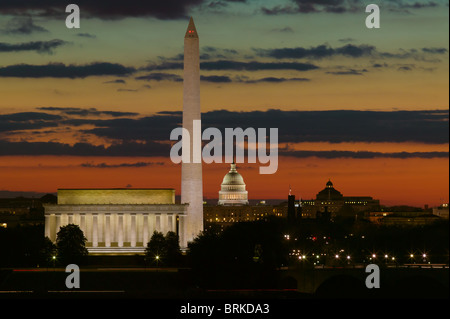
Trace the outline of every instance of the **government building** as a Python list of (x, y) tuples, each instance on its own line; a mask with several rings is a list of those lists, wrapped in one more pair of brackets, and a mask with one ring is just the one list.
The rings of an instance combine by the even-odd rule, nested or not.
[(86, 245), (90, 254), (130, 254), (143, 253), (154, 231), (165, 233), (172, 231), (176, 232), (180, 237), (181, 242), (186, 224), (184, 218), (186, 214), (187, 204), (175, 204), (175, 189), (58, 189), (57, 204), (45, 204), (45, 236), (54, 242), (60, 227), (69, 224), (78, 224), (87, 239)]
[(242, 176), (237, 170), (236, 164), (233, 162), (228, 173), (224, 177), (218, 195), (220, 196), (216, 205), (204, 205), (203, 211), (204, 213), (204, 221), (205, 229), (209, 229), (214, 228), (220, 231), (228, 226), (238, 222), (247, 222), (261, 220), (265, 220), (270, 216), (275, 216), (284, 217), (287, 213), (287, 206), (283, 205), (279, 206), (267, 205), (262, 201), (255, 205), (250, 205), (248, 199), (248, 192), (246, 189), (246, 185)]
[(297, 209), (297, 218), (319, 218), (332, 219), (336, 217), (355, 217), (359, 213), (363, 213), (372, 211), (376, 211), (380, 209), (380, 203), (378, 199), (374, 199), (369, 196), (343, 196), (340, 191), (334, 188), (333, 183), (329, 180), (326, 184), (324, 189), (318, 192), (315, 199), (305, 200), (301, 199), (295, 202), (295, 205)]

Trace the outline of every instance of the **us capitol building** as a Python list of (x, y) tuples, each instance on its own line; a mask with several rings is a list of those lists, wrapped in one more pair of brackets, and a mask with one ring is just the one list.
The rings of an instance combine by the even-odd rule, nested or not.
[(237, 172), (236, 168), (236, 164), (233, 162), (231, 165), (230, 171), (226, 174), (221, 185), (221, 189), (219, 192), (219, 198), (218, 205), (230, 206), (239, 205), (248, 205), (248, 193), (246, 190), (246, 186), (244, 182), (243, 177)]
[(246, 185), (242, 176), (237, 170), (237, 165), (233, 162), (228, 173), (224, 177), (220, 189), (218, 193), (219, 197), (217, 205), (204, 205), (203, 211), (204, 213), (204, 225), (205, 229), (214, 227), (219, 230), (223, 230), (223, 228), (237, 222), (244, 222), (249, 221), (264, 220), (269, 216), (273, 215), (281, 217), (286, 216), (288, 207), (267, 205), (263, 202), (260, 202), (256, 205), (250, 205), (248, 199), (248, 192), (246, 189)]

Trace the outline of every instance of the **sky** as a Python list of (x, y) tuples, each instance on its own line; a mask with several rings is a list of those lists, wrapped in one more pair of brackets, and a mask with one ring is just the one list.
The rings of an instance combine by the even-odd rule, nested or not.
[[(435, 206), (448, 201), (449, 165), (449, 80), (449, 8), (447, 0), (298, 0), (258, 1), (254, 0), (76, 1), (81, 13), (80, 29), (67, 29), (65, 8), (69, 3), (56, 0), (0, 0), (0, 193), (15, 192), (55, 193), (58, 188), (175, 188), (178, 195), (181, 183), (181, 166), (170, 161), (170, 132), (181, 124), (183, 65), (183, 41), (190, 15), (194, 18), (200, 41), (202, 128), (279, 128), (279, 156), (277, 173), (269, 175), (258, 174), (261, 163), (239, 163), (238, 170), (243, 176), (251, 199), (285, 199), (290, 187), (297, 198), (312, 199), (323, 188), (329, 178), (344, 196), (372, 196), (385, 205)], [(223, 177), (229, 170), (229, 163), (203, 163), (204, 198), (216, 199)], [(367, 29), (365, 8), (371, 2), (380, 7), (380, 29)]]

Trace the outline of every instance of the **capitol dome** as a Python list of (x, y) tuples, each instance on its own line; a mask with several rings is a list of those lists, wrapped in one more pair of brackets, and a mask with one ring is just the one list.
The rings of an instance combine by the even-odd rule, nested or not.
[(219, 192), (219, 198), (218, 205), (248, 205), (248, 192), (245, 190), (246, 186), (244, 182), (243, 177), (237, 172), (236, 168), (236, 164), (233, 162), (231, 165), (230, 171), (224, 176), (223, 181), (221, 185), (221, 189)]

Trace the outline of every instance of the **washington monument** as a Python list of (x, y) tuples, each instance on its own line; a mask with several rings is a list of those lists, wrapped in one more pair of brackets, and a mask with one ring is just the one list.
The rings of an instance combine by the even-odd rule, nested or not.
[[(190, 159), (188, 163), (182, 162), (181, 201), (182, 204), (188, 203), (184, 237), (179, 239), (181, 248), (187, 247), (187, 242), (193, 240), (203, 229), (203, 196), (202, 173), (202, 163), (195, 163), (193, 160), (194, 153), (202, 151), (193, 148), (193, 144), (201, 145), (201, 134), (194, 134), (193, 126), (194, 120), (201, 120), (200, 97), (200, 73), (199, 50), (199, 38), (193, 20), (191, 16), (184, 40), (184, 58), (183, 93), (183, 118), (182, 122), (183, 128), (189, 132), (190, 139)], [(192, 142), (196, 140), (197, 143)]]

